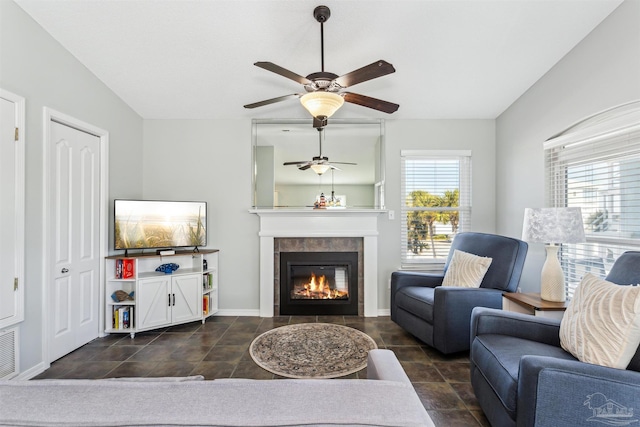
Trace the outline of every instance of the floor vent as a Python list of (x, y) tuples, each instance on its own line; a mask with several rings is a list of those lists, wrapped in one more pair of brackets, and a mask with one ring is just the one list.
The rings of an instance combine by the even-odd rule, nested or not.
[(18, 333), (17, 329), (10, 329), (8, 330), (0, 331), (0, 380), (4, 379), (8, 379), (18, 374), (17, 349), (18, 345), (17, 344)]

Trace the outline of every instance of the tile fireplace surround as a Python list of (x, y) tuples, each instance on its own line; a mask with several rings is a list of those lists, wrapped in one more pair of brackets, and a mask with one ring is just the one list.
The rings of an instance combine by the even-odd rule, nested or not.
[[(357, 300), (349, 308), (357, 308), (357, 316), (364, 316), (363, 257), (363, 237), (319, 237), (287, 238), (275, 237), (274, 242), (274, 269), (275, 273), (274, 288), (274, 316), (281, 316), (281, 287), (283, 278), (281, 268), (281, 255), (285, 253), (302, 254), (309, 255), (315, 253), (325, 254), (333, 256), (332, 261), (345, 261), (340, 254), (356, 253), (357, 266), (355, 288), (349, 291), (349, 297)], [(309, 301), (305, 303), (312, 303), (311, 310), (317, 309), (322, 310), (323, 300), (318, 306), (318, 301)], [(289, 308), (295, 310), (296, 300), (290, 300), (287, 304)], [(312, 256), (306, 260), (317, 260), (318, 258)], [(344, 314), (339, 310), (337, 314)], [(327, 312), (321, 314), (334, 314)], [(342, 308), (346, 308), (343, 304)]]
[(274, 317), (274, 300), (275, 296), (274, 287), (275, 274), (274, 263), (274, 243), (276, 238), (321, 238), (344, 237), (360, 237), (363, 241), (363, 275), (364, 285), (363, 313), (365, 317), (378, 317), (378, 297), (377, 250), (378, 230), (377, 225), (378, 217), (385, 210), (367, 210), (363, 209), (329, 210), (289, 209), (285, 210), (273, 209), (258, 209), (249, 211), (258, 215), (260, 219), (260, 228), (259, 232), (260, 244), (260, 317)]

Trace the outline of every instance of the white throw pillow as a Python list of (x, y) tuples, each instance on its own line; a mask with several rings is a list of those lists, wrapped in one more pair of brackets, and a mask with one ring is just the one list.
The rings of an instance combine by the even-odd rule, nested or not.
[(573, 298), (569, 303), (560, 325), (560, 337), (561, 347), (583, 362), (621, 369), (626, 369), (640, 344), (640, 286), (621, 286), (601, 279), (587, 272), (577, 288)]
[(479, 287), (492, 261), (492, 258), (479, 256), (455, 249), (452, 258), (442, 283), (442, 286), (449, 286), (475, 288)]

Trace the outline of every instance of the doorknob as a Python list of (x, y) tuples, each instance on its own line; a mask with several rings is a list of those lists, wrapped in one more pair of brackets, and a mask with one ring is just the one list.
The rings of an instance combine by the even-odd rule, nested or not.
[(62, 268), (61, 273), (68, 273), (69, 271), (69, 269), (67, 268)]

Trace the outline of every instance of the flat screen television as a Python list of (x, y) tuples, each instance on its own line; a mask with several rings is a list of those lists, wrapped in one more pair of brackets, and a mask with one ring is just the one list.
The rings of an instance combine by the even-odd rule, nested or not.
[(141, 249), (159, 249), (189, 247), (202, 247), (207, 245), (207, 202), (185, 201), (122, 200), (117, 198), (114, 202), (114, 234), (115, 238), (114, 249), (118, 250)]

